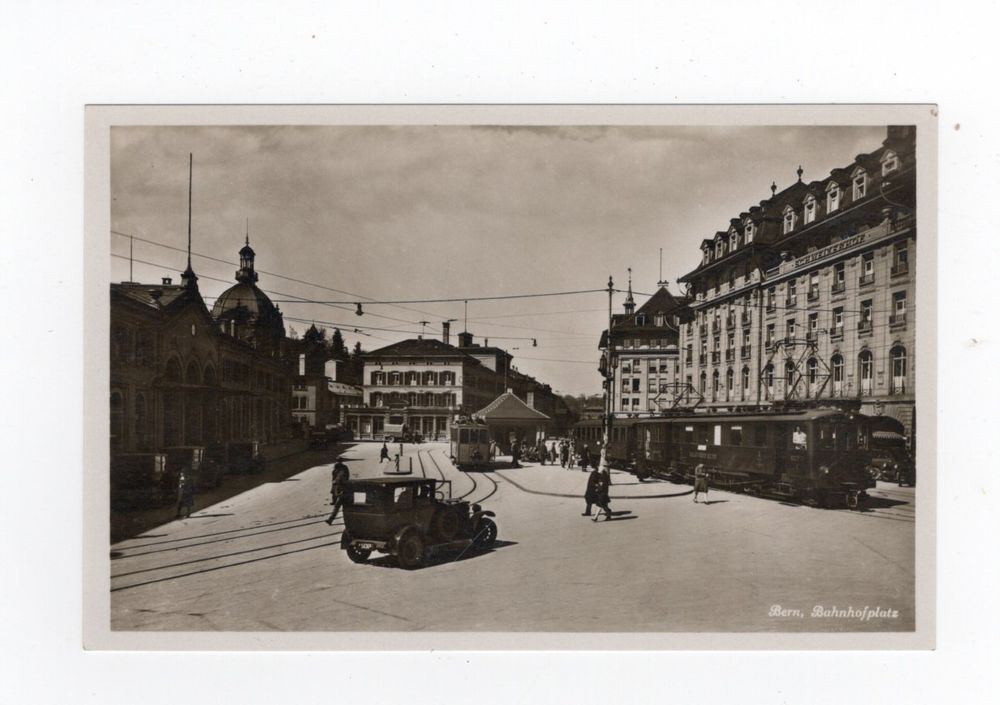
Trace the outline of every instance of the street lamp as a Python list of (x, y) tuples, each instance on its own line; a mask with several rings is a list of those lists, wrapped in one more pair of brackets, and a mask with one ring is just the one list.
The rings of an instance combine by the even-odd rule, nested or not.
[(612, 354), (612, 341), (611, 337), (612, 319), (612, 303), (614, 288), (613, 280), (610, 274), (607, 287), (608, 295), (608, 323), (605, 353), (607, 357), (606, 374), (608, 373), (606, 399), (606, 421), (603, 446), (601, 452), (601, 470), (607, 469), (610, 473), (610, 460), (608, 456), (608, 449), (611, 437), (613, 405), (614, 369), (617, 363)]

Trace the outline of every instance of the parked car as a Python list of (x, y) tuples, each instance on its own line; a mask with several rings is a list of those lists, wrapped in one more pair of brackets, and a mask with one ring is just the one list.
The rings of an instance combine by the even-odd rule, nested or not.
[[(110, 467), (110, 503), (112, 510), (125, 511), (146, 508), (164, 503), (172, 496), (166, 485), (166, 456), (161, 453), (118, 453), (112, 455)], [(176, 497), (176, 486), (172, 494)]]
[(262, 455), (259, 441), (231, 441), (226, 444), (226, 472), (240, 474), (255, 473), (263, 470), (265, 463)]
[(902, 486), (906, 484), (915, 485), (915, 464), (912, 458), (905, 448), (899, 447), (886, 447), (873, 450), (871, 460), (869, 464), (869, 470), (875, 479), (890, 482), (894, 482)]
[(495, 544), (498, 531), (494, 513), (466, 501), (450, 499), (450, 481), (421, 478), (384, 477), (375, 479), (353, 480), (348, 483), (343, 510), (345, 526), (341, 539), (341, 547), (353, 562), (365, 563), (374, 551), (395, 556), (400, 566), (409, 569), (420, 567), (432, 553), (444, 549), (473, 547), (486, 550)]

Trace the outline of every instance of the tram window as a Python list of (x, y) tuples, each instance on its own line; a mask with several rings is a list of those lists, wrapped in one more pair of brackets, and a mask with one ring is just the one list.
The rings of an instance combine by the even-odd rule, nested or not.
[(469, 430), (464, 428), (460, 430), (460, 435), (459, 442), (462, 444), (467, 444), (469, 441)]
[(807, 435), (805, 430), (800, 426), (796, 426), (792, 434), (792, 444), (794, 448), (803, 450), (807, 448)]
[(834, 426), (822, 425), (817, 426), (818, 447), (822, 449), (834, 449), (836, 444), (836, 432)]
[(687, 426), (684, 430), (685, 437), (684, 439), (685, 443), (690, 444), (694, 444), (695, 440), (694, 426)]
[(709, 427), (706, 425), (699, 425), (697, 428), (697, 435), (698, 443), (702, 445), (708, 445), (710, 437)]
[(754, 445), (760, 447), (767, 447), (767, 429), (765, 424), (756, 424), (754, 428)]
[(743, 432), (741, 426), (731, 426), (729, 433), (729, 446), (743, 446)]

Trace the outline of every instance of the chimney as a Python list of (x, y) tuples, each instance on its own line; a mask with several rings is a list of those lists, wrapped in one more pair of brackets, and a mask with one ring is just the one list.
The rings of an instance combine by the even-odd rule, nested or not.
[(460, 348), (472, 347), (473, 336), (470, 332), (464, 331), (458, 335), (459, 345)]
[(442, 324), (442, 341), (446, 344), (450, 344), (450, 322), (445, 320)]

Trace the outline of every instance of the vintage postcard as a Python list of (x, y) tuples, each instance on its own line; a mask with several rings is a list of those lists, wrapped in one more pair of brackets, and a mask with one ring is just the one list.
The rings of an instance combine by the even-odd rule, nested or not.
[(615, 106), (89, 107), (86, 114), (86, 307), (85, 646), (95, 649), (574, 649), (933, 648), (935, 628), (935, 427), (936, 111), (933, 106)]

